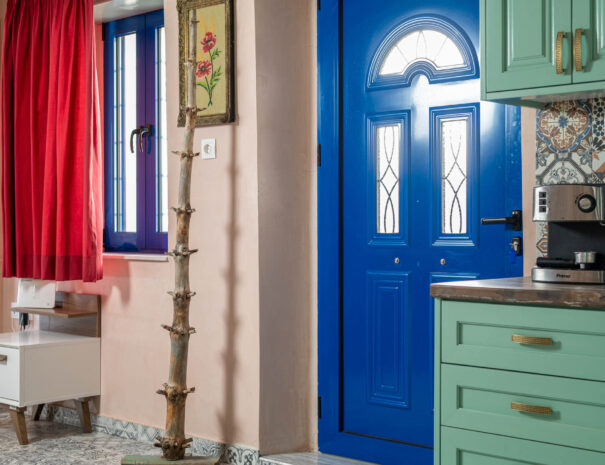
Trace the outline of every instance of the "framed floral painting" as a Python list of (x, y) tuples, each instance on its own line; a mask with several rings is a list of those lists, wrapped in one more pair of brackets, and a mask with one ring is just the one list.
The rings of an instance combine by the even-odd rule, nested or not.
[(198, 37), (196, 79), (197, 99), (197, 107), (203, 109), (197, 114), (196, 126), (201, 126), (233, 122), (235, 117), (234, 104), (233, 21), (233, 0), (178, 0), (177, 5), (179, 20), (179, 87), (180, 110), (178, 120), (178, 126), (182, 127), (185, 123), (185, 113), (183, 109), (186, 105), (187, 74), (186, 59), (189, 48), (189, 20), (191, 10), (195, 9), (197, 13), (198, 27), (197, 33)]

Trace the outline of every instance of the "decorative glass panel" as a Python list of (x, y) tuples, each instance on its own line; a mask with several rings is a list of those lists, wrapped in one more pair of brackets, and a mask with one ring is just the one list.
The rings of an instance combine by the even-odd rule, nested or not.
[(442, 180), (441, 184), (442, 206), (442, 234), (467, 234), (467, 196), (468, 128), (468, 118), (463, 118), (441, 120), (441, 174)]
[(464, 66), (465, 62), (463, 56), (458, 47), (450, 38), (441, 32), (428, 29), (424, 29), (411, 32), (398, 41), (387, 54), (382, 64), (379, 75), (386, 75), (403, 74), (409, 66), (419, 61), (423, 61), (429, 63), (437, 69), (449, 69)]
[(400, 145), (401, 129), (399, 125), (377, 126), (376, 133), (377, 198), (377, 232), (380, 234), (399, 234), (399, 209)]
[(137, 153), (130, 153), (129, 140), (131, 131), (137, 128), (137, 62), (136, 33), (116, 37), (114, 51), (114, 115), (115, 119), (114, 142), (114, 154), (115, 158), (113, 178), (114, 190), (114, 222), (116, 232), (136, 232), (137, 228)]
[(156, 179), (157, 205), (157, 214), (156, 226), (158, 232), (168, 232), (168, 194), (167, 190), (168, 186), (167, 159), (167, 136), (166, 132), (167, 128), (166, 99), (166, 74), (165, 29), (162, 27), (157, 29), (157, 50), (156, 59), (157, 87), (156, 97), (157, 101), (157, 126), (158, 139)]

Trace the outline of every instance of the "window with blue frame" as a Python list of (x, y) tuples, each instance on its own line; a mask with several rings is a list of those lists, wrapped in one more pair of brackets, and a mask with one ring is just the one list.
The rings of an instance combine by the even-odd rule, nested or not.
[(165, 35), (162, 10), (107, 23), (104, 27), (105, 157), (105, 251), (164, 252), (167, 248), (168, 213), (167, 200), (167, 172)]

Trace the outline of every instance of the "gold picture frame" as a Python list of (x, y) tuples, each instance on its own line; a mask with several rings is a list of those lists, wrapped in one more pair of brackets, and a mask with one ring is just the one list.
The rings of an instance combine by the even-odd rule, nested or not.
[(177, 125), (182, 128), (185, 124), (185, 110), (187, 98), (187, 59), (189, 47), (189, 21), (191, 9), (197, 10), (198, 30), (198, 49), (197, 56), (198, 62), (196, 71), (197, 83), (197, 106), (204, 110), (197, 112), (196, 127), (219, 124), (230, 123), (235, 120), (234, 87), (234, 57), (233, 53), (234, 33), (233, 0), (177, 0), (179, 28), (179, 100), (180, 108)]

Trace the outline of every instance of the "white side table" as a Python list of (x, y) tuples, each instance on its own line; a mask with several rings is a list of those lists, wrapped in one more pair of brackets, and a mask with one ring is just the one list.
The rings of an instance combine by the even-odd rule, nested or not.
[(28, 444), (24, 413), (27, 407), (36, 406), (34, 420), (38, 420), (44, 404), (66, 400), (75, 399), (84, 431), (89, 433), (91, 429), (88, 401), (90, 397), (100, 395), (100, 338), (74, 335), (45, 331), (27, 331), (15, 333), (0, 333), (0, 407), (9, 408), (17, 436), (20, 444)]

